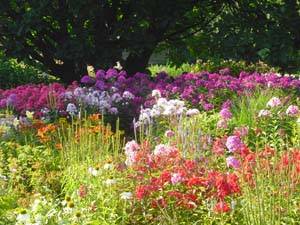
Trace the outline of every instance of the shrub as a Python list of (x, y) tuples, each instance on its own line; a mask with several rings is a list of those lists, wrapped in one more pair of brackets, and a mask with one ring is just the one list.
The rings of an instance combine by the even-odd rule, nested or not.
[(262, 73), (279, 72), (279, 68), (272, 67), (260, 61), (254, 63), (241, 60), (240, 61), (230, 60), (223, 60), (215, 59), (204, 61), (200, 59), (193, 64), (185, 63), (178, 67), (174, 65), (169, 64), (165, 65), (152, 65), (148, 68), (153, 76), (163, 71), (174, 77), (179, 75), (183, 73), (197, 73), (205, 71), (212, 73), (223, 73), (227, 75), (229, 73), (232, 75), (237, 76), (243, 71), (252, 73), (255, 72)]
[(55, 78), (45, 73), (34, 67), (27, 65), (26, 64), (22, 62), (18, 62), (14, 59), (8, 59), (3, 56), (0, 51), (0, 89), (6, 89), (15, 87), (19, 85), (33, 83), (48, 83), (52, 82), (56, 80)]

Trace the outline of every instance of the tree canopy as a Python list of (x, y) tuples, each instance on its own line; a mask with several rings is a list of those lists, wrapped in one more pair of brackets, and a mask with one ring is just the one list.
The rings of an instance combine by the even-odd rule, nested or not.
[[(225, 7), (215, 20), (203, 29), (197, 31), (195, 34), (177, 42), (169, 44), (167, 48), (172, 50), (173, 62), (184, 61), (188, 59), (193, 60), (200, 58), (204, 59), (215, 57), (230, 59), (253, 61), (262, 60), (274, 66), (279, 66), (283, 71), (292, 72), (300, 70), (300, 2), (296, 0), (262, 0), (258, 1), (248, 0), (237, 1), (233, 4)], [(170, 46), (177, 46), (176, 48)]]
[[(86, 65), (90, 64), (96, 67), (108, 67), (114, 65), (116, 61), (120, 61), (130, 73), (144, 70), (152, 53), (158, 44), (162, 42), (171, 42), (184, 35), (189, 36), (194, 29), (202, 29), (208, 26), (222, 11), (226, 4), (231, 4), (232, 1), (165, 0), (141, 0), (137, 1), (131, 0), (52, 0), (0, 0), (0, 47), (7, 56), (30, 62), (41, 63), (50, 73), (59, 77), (65, 82), (69, 82), (80, 77), (86, 70)], [(121, 58), (125, 51), (129, 56), (125, 59)]]

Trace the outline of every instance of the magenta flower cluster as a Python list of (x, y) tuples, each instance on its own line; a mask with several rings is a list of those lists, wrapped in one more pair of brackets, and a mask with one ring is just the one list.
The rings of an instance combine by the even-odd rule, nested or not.
[[(142, 73), (137, 73), (130, 77), (125, 71), (119, 71), (115, 69), (110, 69), (106, 71), (102, 70), (98, 70), (94, 79), (86, 75), (82, 78), (81, 82), (87, 85), (93, 85), (100, 90), (109, 90), (112, 86), (116, 87), (121, 91), (128, 91), (136, 96), (134, 100), (136, 106), (137, 105), (144, 104), (145, 108), (151, 106), (155, 103), (155, 97), (150, 95), (152, 90), (159, 90), (163, 97), (172, 98), (179, 98), (200, 109), (211, 110), (222, 105), (222, 103), (235, 94), (242, 94), (246, 90), (253, 89), (257, 87), (287, 88), (294, 89), (300, 88), (300, 80), (294, 79), (290, 77), (283, 77), (274, 73), (266, 74), (241, 72), (239, 77), (232, 76), (228, 73), (213, 73), (203, 72), (195, 74), (191, 73), (185, 73), (174, 78), (163, 72), (160, 73), (154, 78)], [(224, 117), (230, 117), (229, 112), (224, 112)], [(221, 108), (229, 108), (227, 105)]]
[(17, 87), (13, 89), (5, 90), (0, 90), (0, 109), (3, 108), (10, 107), (16, 111), (19, 115), (24, 115), (26, 111), (34, 111), (36, 116), (42, 116), (42, 111), (45, 109), (49, 110), (53, 106), (57, 111), (61, 111), (65, 110), (64, 95), (66, 91), (71, 90), (77, 87), (76, 82), (66, 88), (62, 84), (54, 83), (49, 85), (37, 84), (22, 85)]
[[(227, 73), (213, 73), (203, 72), (195, 74), (191, 73), (182, 74), (174, 78), (163, 72), (159, 73), (155, 78), (143, 73), (137, 73), (132, 76), (128, 76), (127, 72), (114, 69), (110, 69), (106, 71), (100, 69), (96, 72), (95, 77), (83, 76), (81, 80), (82, 85), (89, 87), (100, 92), (106, 91), (114, 94), (113, 98), (117, 100), (118, 96), (130, 99), (131, 104), (130, 113), (131, 118), (137, 116), (140, 110), (141, 104), (145, 107), (150, 107), (156, 103), (156, 97), (151, 95), (152, 90), (159, 90), (162, 96), (171, 99), (178, 99), (183, 100), (193, 107), (202, 110), (222, 109), (220, 114), (223, 119), (228, 120), (231, 116), (229, 99), (234, 95), (239, 94), (243, 94), (245, 90), (253, 89), (257, 87), (287, 88), (294, 90), (300, 88), (300, 80), (294, 79), (290, 77), (281, 77), (276, 74), (265, 74), (241, 72), (239, 77), (234, 77)], [(27, 110), (34, 111), (36, 116), (40, 115), (43, 109), (49, 109), (49, 96), (55, 99), (55, 107), (60, 112), (65, 112), (67, 105), (71, 102), (66, 102), (66, 94), (73, 92), (79, 86), (75, 83), (67, 87), (57, 83), (49, 85), (25, 85), (9, 90), (0, 90), (0, 109), (8, 106), (14, 109), (17, 114), (24, 114)], [(93, 96), (87, 95), (89, 102), (93, 100)], [(120, 109), (114, 109), (115, 113)]]

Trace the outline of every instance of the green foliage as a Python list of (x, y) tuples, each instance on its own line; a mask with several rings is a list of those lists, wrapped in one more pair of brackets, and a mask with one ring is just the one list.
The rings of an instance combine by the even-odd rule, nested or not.
[(18, 63), (16, 59), (9, 59), (5, 58), (0, 52), (0, 88), (2, 89), (6, 89), (15, 87), (19, 85), (31, 83), (50, 83), (50, 82), (55, 80), (54, 78), (47, 74), (42, 72), (38, 69), (34, 67), (27, 65), (24, 62)]
[(266, 0), (258, 1), (249, 0), (245, 1), (234, 1), (235, 5), (225, 6), (223, 11), (216, 16), (209, 25), (201, 29), (194, 29), (194, 34), (185, 38), (178, 39), (172, 43), (162, 43), (161, 49), (168, 49), (170, 61), (178, 65), (186, 61), (190, 62), (200, 58), (206, 60), (212, 58), (219, 58), (239, 60), (242, 59), (248, 61), (255, 62), (261, 60), (273, 66), (280, 67), (283, 72), (296, 73), (300, 67), (300, 34), (299, 30), (300, 22), (300, 15), (299, 13), (300, 5), (299, 1), (294, 0), (290, 1), (272, 1)]
[(59, 179), (60, 177), (60, 173), (58, 165), (58, 155), (55, 151), (44, 146), (33, 147), (28, 145), (23, 146), (10, 142), (0, 142), (0, 158), (1, 162), (0, 167), (0, 172), (3, 176), (7, 177), (7, 181), (5, 183), (7, 189), (14, 191), (24, 197), (29, 193), (34, 192), (39, 192), (45, 194), (52, 194), (59, 193), (61, 188)]
[[(233, 109), (232, 107), (233, 117), (231, 124), (234, 127), (238, 127), (245, 126), (250, 128), (249, 146), (262, 148), (266, 145), (273, 147), (275, 149), (284, 149), (297, 144), (295, 137), (298, 137), (299, 133), (296, 118), (291, 117), (286, 115), (286, 110), (288, 106), (293, 104), (298, 98), (286, 98), (284, 92), (279, 90), (264, 90), (258, 89), (253, 93), (246, 96), (235, 99)], [(281, 98), (282, 104), (281, 106), (272, 108), (266, 106), (267, 102), (274, 96)], [(260, 117), (259, 114), (260, 110), (270, 110), (270, 115)]]
[(230, 74), (233, 75), (238, 76), (241, 71), (252, 72), (266, 73), (271, 72), (278, 72), (279, 68), (272, 67), (268, 65), (263, 62), (259, 61), (255, 63), (250, 63), (243, 60), (236, 61), (232, 60), (210, 59), (205, 61), (200, 59), (193, 64), (185, 63), (178, 66), (170, 64), (164, 65), (153, 65), (148, 68), (153, 76), (162, 71), (167, 73), (172, 76), (176, 76), (181, 74), (185, 72), (191, 72), (195, 73), (204, 71), (213, 72), (219, 72), (221, 69), (228, 68), (230, 69)]
[[(0, 33), (0, 49), (4, 50), (5, 55), (23, 60), (25, 59), (33, 63), (37, 61), (45, 66), (51, 73), (61, 77), (63, 81), (68, 82), (80, 78), (86, 70), (86, 65), (91, 64), (97, 68), (105, 68), (113, 66), (117, 60), (121, 62), (129, 73), (135, 72), (144, 70), (152, 53), (159, 42), (173, 38), (188, 32), (191, 28), (199, 26), (204, 27), (209, 23), (216, 13), (222, 10), (227, 1), (222, 1), (212, 4), (208, 0), (198, 2), (193, 0), (183, 1), (179, 0), (153, 1), (130, 1), (126, 0), (118, 1), (101, 1), (89, 0), (84, 2), (79, 0), (67, 1), (38, 0), (18, 2), (11, 0), (1, 0), (0, 19), (1, 28)], [(126, 59), (121, 58), (123, 53), (129, 53)]]
[[(299, 209), (296, 202), (298, 200), (300, 191), (299, 186), (293, 184), (295, 177), (294, 173), (296, 169), (295, 165), (286, 167), (282, 166), (282, 159), (277, 153), (273, 158), (269, 157), (270, 162), (266, 163), (266, 159), (257, 159), (252, 182), (254, 183), (249, 186), (249, 181), (243, 180), (241, 184), (243, 194), (241, 197), (242, 207), (242, 211), (244, 222), (243, 224), (252, 225), (259, 225), (272, 224), (276, 225), (287, 224), (295, 225), (299, 223)], [(280, 149), (289, 157), (293, 157), (289, 150)], [(273, 165), (278, 165), (277, 167)]]

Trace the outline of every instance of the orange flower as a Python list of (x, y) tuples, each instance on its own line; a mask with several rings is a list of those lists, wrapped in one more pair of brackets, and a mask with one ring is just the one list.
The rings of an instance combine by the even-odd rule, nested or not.
[(57, 150), (62, 150), (63, 148), (62, 143), (56, 143), (55, 147), (56, 147)]
[(91, 114), (89, 117), (90, 120), (94, 122), (96, 122), (100, 120), (101, 119), (101, 115), (99, 114)]
[(38, 131), (37, 135), (41, 141), (45, 143), (45, 142), (50, 141), (50, 135), (56, 130), (56, 126), (52, 124), (48, 124), (43, 127), (39, 128)]

